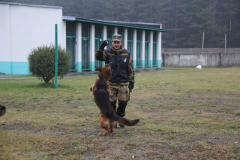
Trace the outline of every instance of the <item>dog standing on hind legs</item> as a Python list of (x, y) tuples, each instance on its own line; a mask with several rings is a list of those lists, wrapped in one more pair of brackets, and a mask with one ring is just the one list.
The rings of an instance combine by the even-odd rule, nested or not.
[(0, 117), (4, 115), (6, 112), (6, 108), (4, 106), (0, 105)]
[[(110, 102), (109, 97), (111, 91), (110, 88), (110, 84), (109, 79), (110, 81), (112, 73), (111, 70), (111, 66), (108, 64), (107, 64), (102, 67), (97, 68), (96, 70), (99, 71), (98, 75), (99, 79), (97, 79), (95, 83), (92, 87), (91, 90), (94, 97), (95, 102), (98, 107), (100, 111), (99, 118), (99, 123), (102, 128), (106, 130), (105, 131), (102, 135), (106, 135), (113, 132), (113, 126), (117, 123), (128, 126), (133, 126), (139, 122), (139, 119), (131, 120), (129, 120), (125, 118), (117, 116)], [(110, 130), (109, 128), (110, 125)]]

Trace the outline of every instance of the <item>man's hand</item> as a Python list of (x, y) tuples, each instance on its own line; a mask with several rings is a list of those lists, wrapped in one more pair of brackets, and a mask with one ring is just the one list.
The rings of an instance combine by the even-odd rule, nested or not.
[(102, 43), (100, 47), (98, 48), (104, 50), (104, 47), (107, 46), (108, 42), (109, 41), (105, 40), (103, 41), (102, 42)]
[(133, 82), (129, 82), (129, 87), (128, 85), (129, 90), (132, 90), (134, 87), (134, 83)]

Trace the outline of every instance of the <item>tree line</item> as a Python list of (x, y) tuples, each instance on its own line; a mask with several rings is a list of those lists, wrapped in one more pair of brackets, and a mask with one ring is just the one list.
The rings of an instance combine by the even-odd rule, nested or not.
[(168, 29), (169, 32), (163, 34), (163, 48), (202, 48), (203, 31), (204, 33), (204, 48), (225, 48), (225, 34), (227, 39), (227, 48), (240, 48), (240, 0), (147, 0), (109, 0), (105, 1), (93, 0), (57, 0), (59, 1), (51, 0), (1, 0), (8, 2), (16, 1), (14, 2), (33, 4), (63, 6), (63, 15), (68, 16), (75, 16), (80, 18), (109, 20), (118, 21), (141, 22), (158, 23), (162, 23), (164, 29)]

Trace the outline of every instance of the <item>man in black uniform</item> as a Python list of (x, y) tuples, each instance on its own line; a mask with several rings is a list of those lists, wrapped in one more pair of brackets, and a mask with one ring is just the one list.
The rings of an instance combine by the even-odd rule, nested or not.
[[(111, 64), (112, 76), (110, 82), (111, 93), (110, 98), (111, 105), (112, 105), (116, 113), (119, 117), (124, 117), (125, 115), (125, 111), (129, 98), (128, 87), (131, 91), (134, 87), (134, 82), (135, 74), (133, 69), (133, 65), (130, 52), (128, 50), (124, 49), (122, 43), (123, 43), (121, 34), (114, 34), (112, 37), (112, 47), (110, 48), (104, 49), (105, 45), (106, 47), (108, 43), (108, 41), (104, 40), (96, 53), (96, 59), (100, 61), (105, 61), (106, 64), (110, 63)], [(118, 109), (116, 106), (117, 100), (118, 102)], [(120, 127), (124, 127), (123, 125), (119, 125)], [(116, 129), (117, 125), (115, 125)]]

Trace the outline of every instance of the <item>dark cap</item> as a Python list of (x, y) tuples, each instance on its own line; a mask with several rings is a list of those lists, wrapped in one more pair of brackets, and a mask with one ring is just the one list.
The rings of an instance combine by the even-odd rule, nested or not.
[(112, 37), (112, 41), (122, 41), (122, 35), (118, 34), (113, 34)]

